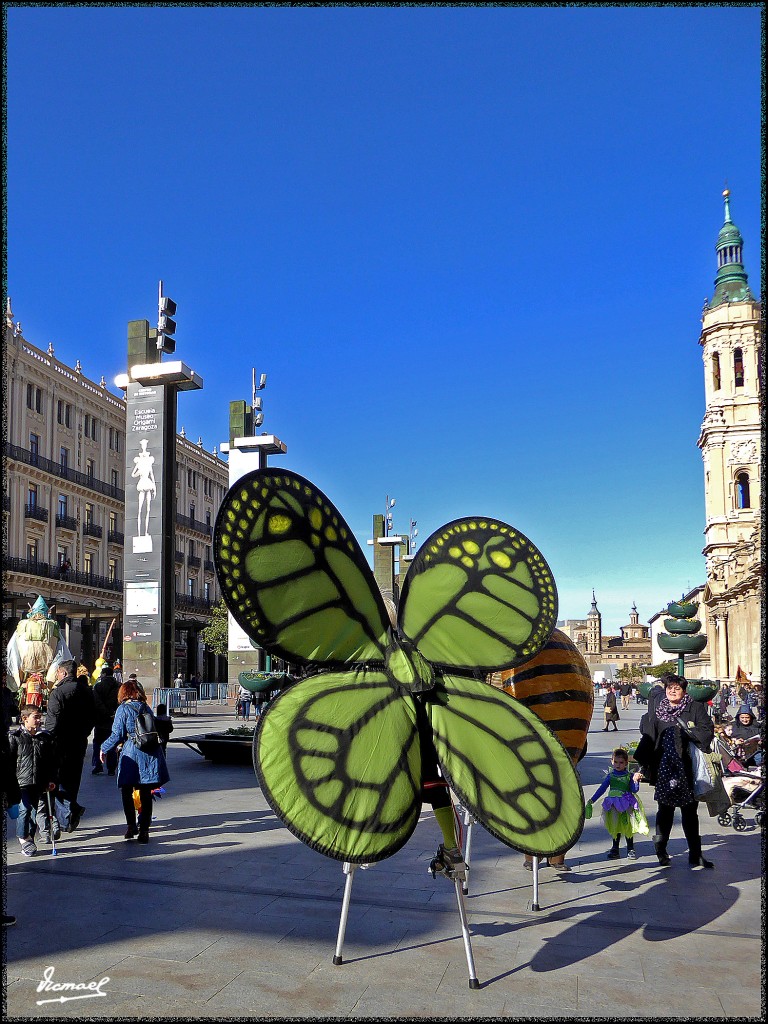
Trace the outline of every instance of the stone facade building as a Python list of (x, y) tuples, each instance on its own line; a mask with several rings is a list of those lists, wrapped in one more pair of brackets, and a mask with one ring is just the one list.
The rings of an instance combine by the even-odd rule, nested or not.
[(582, 654), (592, 672), (609, 670), (612, 677), (620, 669), (646, 667), (652, 664), (650, 629), (639, 622), (639, 614), (634, 603), (630, 612), (629, 623), (620, 628), (620, 634), (616, 636), (603, 635), (601, 614), (593, 591), (591, 607), (585, 619), (560, 621), (556, 627), (567, 634)]
[(704, 369), (706, 407), (698, 444), (703, 458), (705, 497), (705, 535), (706, 583), (703, 594), (709, 643), (702, 656), (709, 655), (711, 677), (733, 682), (739, 666), (755, 680), (760, 678), (760, 640), (762, 633), (763, 564), (761, 541), (761, 493), (762, 489), (761, 424), (763, 377), (762, 307), (749, 288), (743, 261), (743, 239), (730, 214), (730, 193), (724, 191), (725, 219), (716, 244), (718, 266), (713, 300), (705, 302), (700, 339)]
[[(85, 376), (78, 360), (73, 368), (56, 357), (52, 343), (44, 350), (26, 341), (7, 301), (3, 357), (4, 393), (3, 470), (3, 644), (39, 593), (51, 604), (74, 656), (92, 666), (100, 652), (111, 621), (117, 619), (111, 638), (111, 657), (122, 656), (122, 632), (126, 402), (109, 390), (103, 375), (98, 383)], [(226, 679), (226, 667), (203, 649), (198, 637), (219, 597), (212, 552), (213, 525), (228, 484), (227, 464), (217, 455), (189, 442), (181, 431), (176, 440), (176, 594), (174, 674), (180, 671), (187, 679), (195, 671), (205, 680)]]

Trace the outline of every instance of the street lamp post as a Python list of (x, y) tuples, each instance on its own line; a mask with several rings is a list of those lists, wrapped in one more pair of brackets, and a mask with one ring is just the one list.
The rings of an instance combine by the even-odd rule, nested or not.
[[(287, 445), (274, 435), (266, 432), (256, 436), (256, 429), (263, 424), (264, 418), (262, 397), (257, 393), (264, 390), (268, 376), (262, 372), (257, 385), (255, 367), (252, 371), (252, 389), (250, 410), (244, 401), (230, 401), (229, 441), (220, 445), (220, 453), (228, 455), (229, 475), (228, 479), (230, 490), (237, 481), (250, 472), (267, 467), (268, 456), (287, 453)], [(228, 683), (237, 682), (241, 671), (261, 671), (262, 649), (253, 643), (228, 611)], [(267, 654), (265, 661), (266, 672), (271, 670), (271, 657)]]
[(395, 506), (396, 502), (395, 498), (390, 498), (387, 494), (385, 503), (384, 526), (384, 536), (389, 536), (393, 523), (393, 517), (391, 511), (391, 509)]

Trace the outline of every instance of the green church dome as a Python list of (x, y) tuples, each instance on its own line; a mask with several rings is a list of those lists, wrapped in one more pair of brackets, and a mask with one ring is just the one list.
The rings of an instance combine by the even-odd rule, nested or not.
[(715, 246), (718, 260), (718, 270), (715, 282), (715, 290), (713, 298), (709, 305), (710, 309), (726, 302), (755, 301), (749, 287), (747, 275), (743, 265), (743, 238), (738, 228), (731, 219), (730, 206), (730, 191), (726, 188), (723, 193), (725, 212), (725, 218)]

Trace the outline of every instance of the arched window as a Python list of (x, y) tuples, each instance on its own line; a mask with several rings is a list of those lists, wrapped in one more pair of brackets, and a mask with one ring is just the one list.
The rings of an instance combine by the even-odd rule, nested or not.
[(734, 350), (734, 378), (736, 387), (740, 387), (744, 385), (744, 371), (742, 350), (738, 348)]
[(736, 500), (738, 509), (747, 509), (751, 508), (750, 501), (749, 475), (745, 472), (741, 472), (736, 478)]
[(719, 353), (715, 352), (712, 357), (712, 375), (713, 391), (719, 391), (721, 386), (721, 379)]

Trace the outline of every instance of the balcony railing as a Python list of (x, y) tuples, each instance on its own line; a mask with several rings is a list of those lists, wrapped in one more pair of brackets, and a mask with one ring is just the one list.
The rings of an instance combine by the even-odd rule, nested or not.
[(69, 583), (115, 591), (122, 591), (123, 585), (122, 580), (116, 579), (112, 580), (96, 574), (77, 571), (72, 569), (64, 570), (57, 565), (53, 566), (47, 563), (35, 560), (16, 558), (4, 558), (3, 563), (3, 569), (7, 572), (16, 572), (49, 579), (64, 580)]
[(92, 476), (54, 462), (29, 450), (3, 441), (2, 451), (4, 455), (11, 459), (39, 468), (46, 472), (80, 485), (117, 500), (121, 502), (125, 502), (125, 493), (123, 489), (107, 483)]
[(177, 524), (194, 531), (202, 534), (207, 537), (211, 537), (212, 528), (203, 522), (178, 513), (177, 512), (176, 517)]
[(212, 602), (204, 598), (177, 593), (175, 595), (175, 606), (177, 610), (196, 612), (202, 614), (211, 614)]
[(73, 531), (77, 531), (78, 526), (78, 522), (75, 517), (64, 514), (58, 514), (57, 512), (55, 519), (56, 527)]
[(2, 511), (10, 511), (11, 503), (10, 496), (6, 494), (3, 494), (2, 499)]
[(189, 555), (187, 561), (189, 568), (199, 568), (201, 564), (201, 557), (193, 555)]
[(207, 572), (215, 572), (215, 566), (213, 560), (209, 559), (205, 559), (204, 564), (204, 570)]
[(108, 531), (108, 543), (112, 543), (120, 545), (124, 545), (124, 534), (121, 532), (113, 530)]
[(31, 504), (27, 503), (25, 506), (25, 518), (35, 519), (44, 522), (48, 522), (49, 516), (49, 510), (41, 507), (35, 503)]
[(184, 560), (184, 551), (175, 550), (175, 562), (178, 564), (183, 564)]
[(93, 523), (84, 522), (83, 527), (83, 535), (97, 538), (101, 538), (103, 534), (103, 528)]

